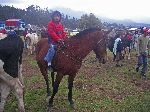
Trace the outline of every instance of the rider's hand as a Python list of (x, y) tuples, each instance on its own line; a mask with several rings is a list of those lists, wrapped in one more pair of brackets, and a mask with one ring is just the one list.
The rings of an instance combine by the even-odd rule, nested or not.
[(66, 48), (66, 46), (63, 39), (61, 39), (57, 41), (59, 45), (63, 48)]
[(64, 40), (63, 39), (59, 39), (57, 42), (62, 45), (64, 45)]

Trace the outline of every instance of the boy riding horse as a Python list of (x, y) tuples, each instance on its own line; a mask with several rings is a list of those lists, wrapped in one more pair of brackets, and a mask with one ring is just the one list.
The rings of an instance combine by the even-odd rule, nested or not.
[(56, 48), (58, 43), (61, 43), (59, 44), (64, 45), (63, 40), (65, 37), (66, 39), (66, 32), (64, 32), (64, 28), (60, 21), (61, 21), (61, 13), (58, 11), (54, 11), (52, 15), (52, 19), (48, 24), (48, 33), (49, 37), (48, 35), (48, 40), (50, 47), (46, 56), (44, 59), (44, 60), (48, 62), (48, 67), (50, 71), (52, 69), (51, 64), (51, 62), (55, 53), (55, 48)]

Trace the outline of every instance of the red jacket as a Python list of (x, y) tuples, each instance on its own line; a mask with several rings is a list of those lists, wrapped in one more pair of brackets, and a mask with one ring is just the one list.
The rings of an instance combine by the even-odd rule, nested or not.
[(54, 42), (59, 41), (57, 40), (66, 38), (66, 32), (64, 32), (64, 28), (63, 25), (59, 22), (60, 23), (55, 23), (52, 21), (51, 20), (48, 24), (48, 33)]
[(129, 34), (128, 33), (127, 38), (128, 40), (132, 40), (132, 36)]

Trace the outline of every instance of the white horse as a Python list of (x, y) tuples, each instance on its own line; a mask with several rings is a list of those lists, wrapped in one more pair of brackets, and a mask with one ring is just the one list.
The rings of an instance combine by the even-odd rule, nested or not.
[(28, 54), (33, 54), (34, 51), (35, 53), (35, 48), (37, 43), (39, 39), (38, 35), (35, 33), (28, 33), (25, 38), (26, 40), (27, 47), (28, 51)]

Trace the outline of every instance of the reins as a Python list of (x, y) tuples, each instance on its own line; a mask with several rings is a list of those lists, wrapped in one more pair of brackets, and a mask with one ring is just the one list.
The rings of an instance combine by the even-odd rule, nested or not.
[[(67, 48), (66, 44), (64, 49), (64, 46), (63, 48), (58, 50), (58, 51), (62, 51), (61, 54), (62, 52), (65, 56), (78, 63), (82, 63), (83, 59), (81, 59), (81, 58), (76, 56), (72, 54), (72, 55), (71, 57), (70, 53), (67, 53), (61, 50), (66, 49), (67, 49)], [(97, 43), (96, 45), (100, 43), (103, 39), (100, 39)]]

